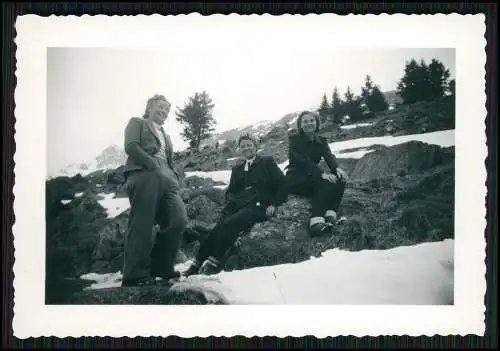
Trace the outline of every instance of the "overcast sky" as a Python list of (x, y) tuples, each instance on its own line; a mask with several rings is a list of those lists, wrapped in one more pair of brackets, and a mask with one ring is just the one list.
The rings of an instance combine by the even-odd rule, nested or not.
[(47, 148), (48, 172), (52, 172), (71, 163), (92, 159), (101, 151), (112, 144), (123, 145), (124, 126), (132, 116), (142, 116), (147, 98), (155, 94), (163, 94), (174, 104), (165, 127), (172, 137), (175, 150), (179, 150), (187, 146), (179, 134), (183, 127), (175, 120), (176, 106), (182, 107), (189, 96), (204, 89), (209, 93), (215, 105), (213, 112), (217, 122), (217, 132), (263, 120), (275, 120), (290, 112), (319, 105), (323, 93), (327, 93), (328, 99), (336, 85), (343, 94), (348, 86), (358, 95), (367, 73), (383, 91), (396, 89), (397, 82), (402, 76), (406, 60), (413, 58), (429, 62), (433, 57), (441, 60), (455, 78), (455, 53), (453, 49), (405, 49), (338, 51), (334, 46), (317, 51), (282, 49), (277, 45), (273, 50), (260, 51), (235, 45), (230, 49), (213, 51), (201, 50), (156, 51), (149, 49), (63, 48), (48, 48), (47, 95)]

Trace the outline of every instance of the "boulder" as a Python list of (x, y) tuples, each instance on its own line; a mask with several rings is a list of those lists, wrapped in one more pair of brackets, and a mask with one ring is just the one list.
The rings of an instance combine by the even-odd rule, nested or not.
[[(98, 233), (98, 241), (91, 255), (92, 265), (91, 271), (95, 273), (110, 273), (122, 270), (123, 266), (123, 253), (130, 210), (127, 210), (116, 217), (108, 220), (108, 222), (102, 227)], [(188, 258), (183, 251), (179, 250), (174, 264), (185, 262)], [(159, 226), (155, 226), (152, 230), (153, 243), (159, 230)]]
[(409, 142), (382, 149), (376, 152), (368, 153), (357, 162), (350, 175), (350, 179), (354, 181), (369, 181), (373, 179), (410, 174), (416, 174), (427, 171), (448, 162), (454, 154), (436, 145), (432, 145), (417, 141), (411, 141)]
[(200, 195), (191, 199), (186, 205), (187, 214), (189, 219), (197, 219), (198, 221), (202, 221), (206, 223), (211, 223), (215, 221), (220, 211), (220, 206), (205, 195)]
[(184, 189), (182, 192), (182, 197), (184, 202), (187, 203), (191, 202), (194, 199), (200, 196), (203, 196), (207, 198), (218, 205), (223, 205), (225, 198), (225, 190), (220, 189), (209, 186), (199, 188), (191, 189)]
[(184, 179), (184, 187), (189, 190), (193, 189), (204, 188), (208, 188), (217, 185), (223, 185), (224, 183), (215, 181), (210, 178), (201, 177), (195, 176), (191, 176)]
[(125, 182), (125, 178), (123, 172), (124, 166), (121, 166), (116, 169), (111, 170), (107, 172), (106, 171), (105, 177), (106, 175), (106, 183), (108, 184), (121, 185)]

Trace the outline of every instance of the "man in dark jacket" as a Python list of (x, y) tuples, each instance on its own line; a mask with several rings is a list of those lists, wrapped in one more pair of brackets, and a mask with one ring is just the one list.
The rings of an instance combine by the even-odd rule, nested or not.
[(256, 142), (250, 135), (242, 135), (238, 141), (238, 145), (244, 160), (232, 168), (229, 186), (226, 192), (226, 203), (221, 217), (207, 238), (201, 245), (194, 261), (184, 275), (188, 276), (194, 274), (214, 274), (220, 270), (220, 261), (227, 251), (242, 233), (252, 228), (255, 223), (264, 221), (276, 214), (276, 207), (287, 201), (287, 196), (284, 176), (272, 157), (267, 157), (256, 155)]

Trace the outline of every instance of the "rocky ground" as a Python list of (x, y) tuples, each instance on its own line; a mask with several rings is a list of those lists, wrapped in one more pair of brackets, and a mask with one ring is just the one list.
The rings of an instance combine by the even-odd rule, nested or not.
[[(349, 221), (337, 227), (333, 235), (310, 239), (307, 229), (310, 204), (308, 200), (291, 195), (286, 203), (280, 207), (278, 217), (257, 225), (242, 237), (224, 259), (224, 269), (229, 270), (304, 261), (334, 247), (348, 250), (379, 249), (452, 238), (454, 234), (454, 147), (444, 148), (419, 142), (410, 142), (390, 147), (383, 146), (359, 159), (340, 159), (341, 165), (349, 174), (349, 181), (340, 211)], [(100, 291), (81, 291), (89, 283), (77, 279), (81, 274), (92, 272), (100, 273), (115, 272), (121, 270), (124, 237), (128, 218), (128, 210), (113, 218), (108, 218), (106, 211), (99, 203), (102, 193), (126, 198), (122, 189), (123, 177), (120, 167), (113, 170), (95, 172), (87, 176), (60, 177), (46, 181), (46, 249), (47, 254), (46, 275), (46, 303), (181, 304), (210, 304), (200, 292), (173, 292), (166, 286), (147, 288), (107, 289)], [(222, 207), (225, 192), (212, 186), (220, 184), (206, 178), (188, 177), (183, 180), (183, 195), (190, 221), (177, 262), (183, 262), (192, 257), (205, 233), (214, 223)], [(432, 121), (431, 130), (451, 129), (449, 101), (442, 99), (433, 103), (420, 103), (408, 108), (404, 115), (401, 111), (377, 117), (372, 126), (346, 130), (334, 129), (335, 139), (343, 138), (339, 133), (349, 133), (360, 137), (384, 135), (389, 132), (411, 134), (424, 131), (422, 123), (430, 119), (422, 110), (441, 117)], [(228, 169), (232, 163), (225, 159), (235, 156), (227, 151), (222, 162), (222, 153), (209, 151), (184, 157), (177, 155), (181, 173), (192, 170)], [(263, 154), (273, 155), (280, 162), (286, 160), (286, 142), (287, 130), (275, 130), (262, 141)], [(411, 116), (420, 123), (409, 123), (410, 117), (403, 116)], [(395, 129), (386, 128), (389, 122)]]

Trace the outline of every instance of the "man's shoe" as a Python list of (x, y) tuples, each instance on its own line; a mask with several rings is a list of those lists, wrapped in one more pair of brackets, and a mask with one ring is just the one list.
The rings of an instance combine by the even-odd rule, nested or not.
[(314, 237), (316, 236), (320, 236), (328, 234), (332, 234), (331, 233), (333, 226), (331, 223), (324, 222), (320, 222), (320, 223), (313, 224), (309, 229), (310, 236)]
[(161, 278), (163, 284), (165, 282), (170, 282), (171, 280), (178, 279), (181, 277), (181, 273), (177, 272), (178, 271), (174, 271), (167, 274), (156, 274), (155, 277), (160, 278)]
[(337, 214), (336, 212), (332, 210), (327, 210), (325, 216), (325, 222), (329, 223), (333, 225), (336, 224), (337, 220)]
[(200, 269), (200, 264), (196, 261), (194, 261), (189, 267), (189, 268), (181, 274), (186, 277), (198, 274)]
[(216, 274), (220, 272), (219, 264), (220, 264), (218, 260), (212, 257), (209, 257), (203, 264), (201, 268), (200, 269), (199, 274), (204, 275), (212, 275)]
[(344, 224), (347, 220), (348, 219), (344, 216), (340, 217), (339, 219), (337, 219), (335, 223), (338, 225)]
[(144, 278), (123, 280), (121, 286), (124, 287), (132, 287), (151, 286), (156, 285), (156, 280), (152, 277), (146, 277)]

